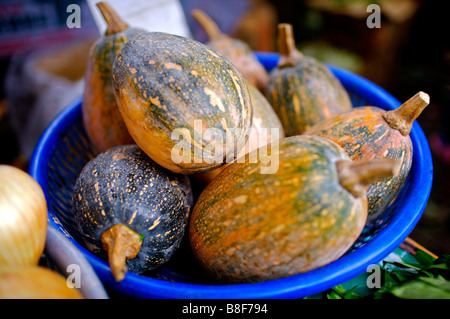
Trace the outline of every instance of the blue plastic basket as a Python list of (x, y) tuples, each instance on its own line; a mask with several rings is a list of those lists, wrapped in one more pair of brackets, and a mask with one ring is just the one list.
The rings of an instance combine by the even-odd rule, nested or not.
[[(81, 245), (72, 221), (71, 210), (71, 200), (74, 183), (83, 166), (94, 156), (82, 125), (81, 101), (77, 101), (63, 110), (52, 122), (41, 137), (31, 160), (29, 172), (43, 188), (48, 202), (49, 210), (49, 223), (68, 237), (88, 259), (107, 289), (133, 298), (213, 298), (217, 299), (230, 298), (300, 298), (318, 293), (344, 282), (366, 271), (368, 266), (379, 262), (402, 243), (417, 224), (426, 206), (431, 189), (432, 179), (432, 161), (429, 147), (425, 136), (418, 123), (414, 123), (410, 135), (414, 150), (412, 167), (407, 180), (398, 198), (375, 223), (367, 225), (363, 233), (353, 247), (341, 258), (321, 268), (301, 274), (285, 278), (258, 283), (246, 284), (218, 285), (205, 280), (192, 261), (181, 252), (165, 265), (156, 270), (144, 275), (128, 273), (123, 281), (115, 282), (107, 262), (92, 254)], [(373, 105), (388, 110), (396, 109), (401, 103), (386, 91), (362, 77), (345, 70), (328, 65), (331, 70), (340, 80), (350, 95), (354, 106)], [(278, 55), (273, 53), (257, 53), (258, 58), (269, 71), (278, 62)]]

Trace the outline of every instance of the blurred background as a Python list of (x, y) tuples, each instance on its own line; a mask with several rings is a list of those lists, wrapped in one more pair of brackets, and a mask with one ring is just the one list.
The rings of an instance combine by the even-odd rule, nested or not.
[[(449, 1), (417, 0), (285, 0), (281, 1), (261, 0), (178, 0), (186, 24), (192, 37), (202, 42), (207, 40), (205, 33), (189, 14), (193, 8), (200, 8), (213, 18), (223, 32), (246, 42), (256, 51), (276, 51), (276, 28), (278, 23), (284, 22), (293, 24), (296, 43), (303, 54), (313, 56), (325, 62), (342, 67), (363, 76), (384, 88), (400, 101), (405, 101), (422, 89), (431, 96), (431, 103), (420, 116), (418, 120), (428, 139), (433, 154), (434, 177), (430, 200), (420, 221), (409, 237), (437, 255), (450, 253), (450, 46), (448, 15), (450, 11)], [(58, 112), (82, 94), (84, 82), (83, 78), (89, 48), (100, 35), (94, 18), (86, 1), (76, 0), (0, 0), (0, 163), (15, 165), (26, 170), (33, 149), (43, 131)], [(371, 12), (367, 12), (368, 4), (378, 4), (381, 9), (381, 28), (368, 28), (366, 22)], [(66, 21), (71, 12), (67, 10), (72, 3), (80, 6), (81, 24), (79, 28), (69, 28)], [(168, 1), (154, 1), (156, 6), (162, 6)]]

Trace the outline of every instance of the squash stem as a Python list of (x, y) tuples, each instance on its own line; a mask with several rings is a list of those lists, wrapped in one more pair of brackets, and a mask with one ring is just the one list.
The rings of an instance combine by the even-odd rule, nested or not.
[(354, 196), (357, 198), (365, 195), (367, 186), (374, 182), (379, 181), (385, 178), (395, 176), (398, 172), (400, 164), (399, 160), (388, 158), (378, 158), (380, 159), (364, 160), (359, 161), (341, 160), (337, 161), (336, 163), (340, 184), (350, 192)]
[(105, 251), (107, 251), (109, 264), (114, 277), (118, 281), (123, 280), (127, 271), (126, 265), (126, 261), (135, 257), (138, 253), (141, 247), (142, 241), (140, 235), (135, 232), (123, 224), (116, 224), (103, 233), (101, 237), (102, 246)]
[(125, 22), (111, 6), (108, 2), (98, 2), (97, 6), (102, 14), (107, 24), (107, 29), (105, 32), (105, 36), (116, 34), (124, 31), (128, 29), (129, 25)]
[(294, 66), (303, 58), (303, 54), (296, 48), (292, 25), (287, 23), (279, 23), (278, 26), (278, 49), (280, 56), (278, 64), (278, 68)]
[(403, 104), (398, 108), (394, 110), (383, 113), (383, 117), (390, 127), (399, 131), (402, 135), (406, 136), (410, 133), (413, 123), (418, 117), (424, 109), (430, 103), (430, 99), (429, 95), (421, 91), (420, 91)]
[(195, 9), (191, 11), (191, 14), (194, 18), (202, 27), (205, 31), (209, 39), (209, 41), (213, 41), (218, 39), (225, 35), (221, 32), (221, 31), (216, 23), (203, 11), (199, 9)]

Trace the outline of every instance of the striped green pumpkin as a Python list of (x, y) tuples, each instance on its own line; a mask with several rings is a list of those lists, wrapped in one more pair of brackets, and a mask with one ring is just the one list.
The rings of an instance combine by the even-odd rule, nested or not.
[[(214, 278), (220, 282), (256, 282), (279, 278), (304, 272), (320, 267), (338, 258), (348, 250), (358, 237), (364, 227), (367, 216), (367, 201), (364, 189), (360, 183), (367, 175), (377, 176), (386, 174), (386, 166), (381, 170), (377, 167), (368, 165), (368, 170), (361, 170), (357, 178), (346, 179), (355, 166), (341, 147), (327, 139), (313, 136), (295, 136), (283, 139), (277, 144), (271, 144), (269, 150), (279, 162), (277, 171), (272, 174), (263, 174), (261, 169), (268, 166), (263, 158), (256, 163), (234, 163), (221, 172), (204, 190), (194, 206), (189, 225), (189, 238), (193, 254), (203, 268)], [(390, 161), (387, 170), (391, 175), (392, 165)]]
[[(190, 174), (210, 170), (223, 164), (227, 158), (234, 158), (245, 145), (251, 127), (252, 109), (248, 88), (241, 74), (228, 60), (217, 54), (202, 43), (183, 37), (160, 32), (148, 32), (127, 43), (117, 56), (113, 68), (113, 81), (118, 105), (129, 132), (137, 144), (155, 161), (162, 166), (178, 173)], [(205, 129), (218, 129), (224, 137), (220, 140), (204, 134)], [(172, 152), (177, 144), (182, 150), (182, 160), (174, 160)], [(177, 129), (188, 133), (190, 140), (185, 136), (173, 136)], [(217, 159), (213, 150), (220, 150), (224, 157)], [(236, 144), (226, 143), (226, 132)], [(196, 121), (201, 122), (195, 132)]]
[(397, 110), (387, 111), (374, 106), (367, 106), (355, 108), (349, 112), (342, 114), (311, 127), (303, 134), (325, 137), (340, 145), (348, 154), (352, 160), (367, 160), (379, 158), (392, 158), (400, 161), (400, 166), (396, 175), (386, 179), (372, 183), (369, 187), (367, 193), (369, 205), (369, 215), (368, 220), (372, 221), (379, 217), (384, 211), (397, 197), (405, 182), (411, 168), (413, 155), (413, 147), (409, 134), (412, 124), (429, 102), (429, 95), (420, 92), (403, 104)]
[(249, 45), (243, 41), (232, 37), (223, 33), (215, 22), (203, 11), (199, 9), (194, 9), (191, 13), (192, 15), (202, 27), (205, 31), (209, 39), (208, 38), (207, 46), (229, 59), (241, 73), (248, 82), (258, 88), (262, 92), (264, 92), (266, 88), (268, 80), (268, 73), (255, 56), (253, 51)]
[[(249, 137), (245, 146), (238, 155), (239, 158), (258, 148), (270, 143), (276, 142), (285, 137), (284, 129), (277, 115), (265, 97), (256, 86), (248, 83), (248, 87), (251, 98), (253, 111), (252, 125)], [(209, 184), (214, 177), (218, 175), (221, 171), (227, 167), (230, 163), (227, 164), (212, 170), (203, 173), (195, 174), (194, 176), (201, 186)], [(278, 132), (272, 135), (272, 129)]]
[(351, 109), (352, 105), (347, 92), (339, 81), (324, 64), (312, 57), (303, 56), (296, 48), (292, 32), (292, 26), (288, 24), (279, 24), (279, 46), (280, 58), (277, 66), (269, 74), (269, 81), (267, 86), (266, 95), (281, 121), (287, 136), (302, 134), (305, 130), (321, 121)]
[(85, 87), (83, 95), (82, 112), (84, 128), (89, 139), (96, 153), (101, 153), (112, 147), (120, 145), (130, 144), (134, 142), (128, 131), (119, 111), (115, 97), (112, 81), (112, 69), (115, 58), (117, 54), (127, 41), (144, 32), (144, 30), (129, 27), (112, 8), (107, 2), (102, 2), (97, 4), (108, 25), (105, 35), (99, 38), (91, 47), (87, 63), (87, 68), (85, 74)]

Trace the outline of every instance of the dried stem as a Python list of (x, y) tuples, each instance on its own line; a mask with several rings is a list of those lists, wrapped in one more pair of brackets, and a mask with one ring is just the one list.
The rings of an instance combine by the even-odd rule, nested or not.
[(282, 23), (278, 25), (278, 50), (280, 54), (278, 65), (279, 68), (291, 66), (295, 66), (303, 57), (303, 55), (296, 47), (293, 31), (292, 24)]
[(101, 237), (101, 240), (103, 248), (108, 254), (108, 259), (112, 273), (116, 281), (122, 281), (127, 271), (126, 265), (126, 261), (135, 257), (139, 252), (142, 242), (139, 235), (123, 224), (116, 224), (103, 233)]
[(390, 126), (394, 129), (398, 130), (402, 135), (406, 136), (410, 133), (413, 123), (418, 117), (424, 109), (430, 103), (430, 99), (429, 95), (421, 91), (420, 91), (407, 101), (395, 110), (389, 111), (384, 113), (383, 117)]
[(98, 2), (97, 6), (102, 14), (107, 24), (107, 29), (105, 32), (105, 36), (109, 36), (110, 35), (119, 33), (124, 31), (129, 28), (129, 26), (118, 14), (111, 6), (108, 2)]
[(202, 27), (205, 31), (209, 39), (209, 41), (213, 41), (218, 39), (224, 36), (224, 35), (221, 31), (216, 23), (203, 11), (199, 9), (195, 9), (191, 11), (191, 14), (194, 18)]
[(398, 172), (400, 164), (398, 160), (389, 158), (383, 158), (379, 159), (355, 161), (345, 160), (340, 160), (336, 162), (340, 184), (356, 197), (360, 197), (366, 195), (366, 188), (372, 183), (383, 179), (389, 177), (395, 176)]

